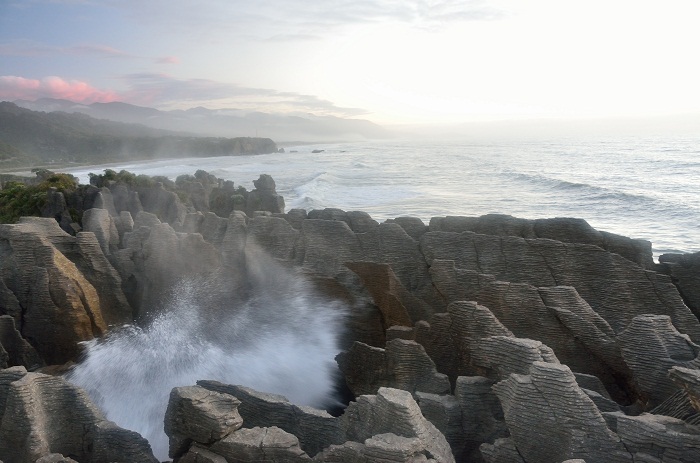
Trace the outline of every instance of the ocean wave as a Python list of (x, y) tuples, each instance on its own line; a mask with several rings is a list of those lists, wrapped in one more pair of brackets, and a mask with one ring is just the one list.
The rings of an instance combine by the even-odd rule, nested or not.
[(545, 188), (550, 191), (556, 191), (569, 192), (578, 196), (593, 199), (607, 201), (621, 201), (638, 203), (639, 202), (657, 202), (659, 199), (644, 195), (625, 192), (591, 184), (569, 181), (546, 176), (538, 174), (533, 174), (513, 172), (505, 172), (506, 176), (513, 180), (523, 182), (536, 187)]
[(325, 198), (328, 192), (338, 187), (339, 179), (335, 176), (325, 171), (314, 173), (308, 180), (302, 180), (302, 183), (292, 189), (293, 193), (288, 205), (293, 208), (300, 208), (310, 210), (316, 208), (324, 208)]

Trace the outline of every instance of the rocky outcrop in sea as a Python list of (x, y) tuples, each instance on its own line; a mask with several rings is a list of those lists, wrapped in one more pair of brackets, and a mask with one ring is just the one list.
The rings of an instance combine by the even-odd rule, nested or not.
[(86, 343), (128, 325), (147, 326), (168, 308), (162, 303), (183, 280), (205, 289), (195, 295), (209, 307), (206, 317), (213, 334), (222, 314), (216, 300), (248, 301), (262, 284), (264, 292), (277, 292), (281, 279), (255, 279), (264, 270), (255, 256), (265, 256), (294, 278), (303, 278), (319, 293), (346, 306), (337, 354), (337, 403), (325, 410), (293, 403), (285, 397), (244, 384), (226, 384), (205, 376), (172, 389), (162, 423), (169, 440), (168, 455), (175, 462), (419, 462), (558, 463), (567, 461), (604, 462), (700, 462), (700, 335), (697, 255), (668, 255), (653, 263), (650, 243), (595, 230), (582, 220), (567, 218), (528, 220), (499, 215), (433, 218), (428, 225), (415, 218), (401, 217), (379, 224), (366, 213), (333, 209), (287, 212), (270, 176), (261, 176), (246, 196), (204, 172), (179, 183), (187, 198), (156, 185), (137, 187), (114, 181), (96, 186), (79, 228), (60, 225), (56, 218), (23, 218), (19, 223), (0, 225), (0, 367), (0, 457), (6, 463), (44, 461), (113, 462), (157, 461), (146, 439), (109, 421), (87, 393), (60, 375), (80, 361)]

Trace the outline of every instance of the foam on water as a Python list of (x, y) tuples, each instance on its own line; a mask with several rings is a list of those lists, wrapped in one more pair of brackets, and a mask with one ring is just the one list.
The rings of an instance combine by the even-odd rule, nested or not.
[(336, 404), (334, 391), (337, 369), (334, 359), (339, 350), (338, 340), (342, 319), (347, 312), (341, 304), (318, 295), (302, 277), (282, 270), (266, 261), (252, 269), (249, 294), (242, 298), (205, 279), (189, 280), (177, 286), (162, 307), (163, 311), (144, 327), (128, 326), (113, 331), (106, 338), (87, 342), (85, 358), (66, 376), (69, 381), (84, 388), (109, 419), (121, 426), (138, 432), (150, 441), (157, 458), (167, 459), (168, 442), (163, 430), (163, 419), (172, 387), (194, 385), (199, 379), (213, 379), (229, 384), (240, 384), (262, 391), (282, 394), (295, 403), (323, 408)]

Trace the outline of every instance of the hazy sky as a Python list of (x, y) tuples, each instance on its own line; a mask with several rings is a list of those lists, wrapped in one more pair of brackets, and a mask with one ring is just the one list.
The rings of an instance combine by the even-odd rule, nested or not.
[(580, 118), (604, 116), (635, 116), (700, 113), (700, 65), (698, 61), (700, 0), (467, 0), (328, 0), (320, 1), (298, 0), (0, 0), (0, 100), (54, 97), (86, 102), (115, 100), (166, 109), (198, 106), (304, 112), (366, 118), (380, 123), (445, 122), (523, 118)]

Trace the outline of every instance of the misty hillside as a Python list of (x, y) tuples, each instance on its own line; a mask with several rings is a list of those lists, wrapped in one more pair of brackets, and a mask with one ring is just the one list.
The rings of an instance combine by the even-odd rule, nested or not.
[(199, 107), (186, 110), (177, 110), (165, 111), (118, 102), (105, 103), (79, 104), (68, 100), (45, 98), (34, 101), (20, 100), (14, 101), (17, 105), (31, 110), (48, 112), (59, 111), (84, 114), (97, 118), (127, 123), (136, 123), (157, 129), (194, 133), (205, 136), (222, 137), (258, 136), (271, 138), (279, 142), (303, 141), (308, 142), (351, 141), (385, 138), (391, 135), (385, 128), (366, 120), (343, 118), (328, 116), (272, 114), (259, 112), (247, 112), (233, 109), (215, 110)]
[(49, 113), (29, 110), (8, 102), (0, 102), (0, 160), (6, 165), (29, 165), (74, 162), (102, 163), (128, 160), (191, 156), (213, 156), (268, 153), (277, 151), (277, 147), (271, 139), (243, 137), (231, 138), (199, 137), (190, 134), (156, 129), (137, 124), (130, 124), (94, 118), (83, 114), (60, 112)]

